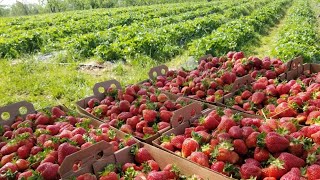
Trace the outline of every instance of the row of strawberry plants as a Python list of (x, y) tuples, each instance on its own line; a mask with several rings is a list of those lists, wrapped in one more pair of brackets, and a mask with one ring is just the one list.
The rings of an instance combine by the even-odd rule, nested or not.
[(154, 19), (149, 21), (143, 22), (138, 22), (126, 27), (119, 26), (106, 31), (102, 31), (97, 33), (93, 33), (85, 34), (77, 38), (72, 38), (70, 43), (67, 48), (85, 57), (94, 55), (95, 51), (103, 58), (110, 60), (119, 59), (117, 54), (121, 53), (122, 49), (116, 44), (120, 41), (121, 42), (129, 41), (136, 38), (137, 34), (142, 34), (149, 33), (155, 29), (162, 29), (172, 25), (176, 23), (180, 25), (180, 24), (184, 24), (184, 21), (191, 22), (194, 20), (206, 18), (208, 16), (213, 17), (217, 14), (225, 13), (222, 9), (227, 9), (233, 6), (238, 3), (227, 3), (221, 5), (204, 9), (199, 9), (199, 11), (191, 12), (163, 19)]
[(315, 61), (320, 59), (320, 39), (317, 35), (316, 26), (316, 19), (315, 14), (312, 10), (308, 1), (303, 1), (299, 0), (295, 1), (294, 5), (288, 12), (287, 16), (285, 20), (285, 25), (281, 29), (279, 33), (280, 34), (275, 47), (272, 51), (274, 55), (281, 58), (290, 59), (295, 57), (298, 55), (302, 55), (306, 61)]
[(292, 2), (288, 0), (284, 0), (282, 1), (273, 1), (271, 5), (267, 6), (255, 11), (248, 17), (244, 17), (239, 20), (232, 21), (225, 24), (213, 32), (209, 35), (203, 38), (196, 40), (189, 44), (188, 50), (189, 48), (190, 53), (198, 57), (202, 56), (204, 54), (211, 54), (220, 55), (225, 53), (231, 50), (238, 50), (240, 49), (256, 36), (256, 33), (261, 31), (270, 26), (278, 20), (284, 15), (284, 11)]
[[(187, 20), (192, 19), (214, 13), (222, 13), (224, 8), (229, 7), (222, 4), (218, 6), (210, 6), (203, 8), (199, 8), (194, 11), (190, 11), (183, 13), (166, 17), (161, 17), (155, 18), (145, 21), (138, 21), (127, 26), (123, 26), (119, 25), (109, 29), (101, 31), (88, 33), (80, 35), (76, 34), (72, 36), (61, 39), (60, 43), (54, 42), (50, 43), (43, 48), (48, 49), (55, 49), (59, 48), (68, 49), (75, 49), (80, 56), (88, 57), (94, 54), (93, 50), (100, 44), (106, 42), (112, 42), (116, 39), (121, 35), (125, 34), (128, 36), (134, 36), (137, 32), (137, 30), (146, 31), (144, 30), (163, 26), (167, 24), (176, 23)], [(83, 43), (88, 42), (88, 36), (95, 43), (85, 44)]]
[(170, 24), (165, 26), (149, 30), (148, 29), (138, 33), (133, 37), (129, 37), (125, 34), (112, 43), (106, 45), (98, 46), (95, 53), (100, 57), (107, 60), (123, 59), (127, 56), (133, 56), (136, 54), (143, 54), (157, 60), (162, 60), (170, 58), (179, 53), (179, 51), (184, 44), (192, 39), (200, 37), (234, 18), (237, 18), (242, 15), (248, 15), (252, 9), (265, 4), (260, 1), (254, 3), (250, 2), (239, 6), (230, 8), (224, 11), (222, 15), (218, 14), (214, 14), (203, 17), (195, 18), (194, 20), (190, 20), (174, 24)]
[[(81, 11), (69, 12), (53, 14), (33, 16), (29, 16), (18, 18), (11, 18), (1, 19), (0, 23), (0, 27), (5, 27), (7, 28), (2, 28), (0, 32), (3, 33), (12, 31), (25, 30), (32, 30), (38, 28), (56, 26), (62, 26), (66, 23), (71, 22), (76, 23), (80, 22), (87, 23), (94, 23), (91, 19), (102, 21), (107, 21), (105, 20), (113, 21), (112, 17), (122, 15), (126, 15), (125, 19), (126, 18), (131, 18), (127, 15), (131, 15), (136, 18), (145, 18), (142, 16), (150, 13), (157, 17), (159, 13), (163, 13), (160, 11), (164, 9), (169, 9), (167, 5), (158, 5), (154, 6), (148, 6), (128, 8), (107, 9), (90, 11)], [(190, 4), (182, 3), (171, 5), (170, 6), (171, 9), (175, 8), (178, 12), (185, 12), (194, 8), (202, 8), (207, 6), (211, 4), (214, 5), (216, 3), (192, 3), (191, 7)], [(135, 17), (135, 14), (141, 15), (141, 17)]]
[[(44, 30), (43, 26), (35, 29), (29, 30), (23, 30), (8, 31), (8, 33), (4, 33), (0, 40), (0, 46), (1, 52), (0, 57), (15, 57), (23, 53), (32, 53), (42, 49), (44, 44), (54, 42), (62, 38), (67, 37), (74, 34), (80, 34), (88, 32), (100, 30), (114, 26), (120, 25), (119, 26), (131, 24), (134, 21), (144, 21), (153, 18), (171, 16), (174, 14), (178, 14), (194, 10), (205, 7), (211, 4), (197, 4), (193, 6), (178, 6), (173, 8), (161, 9), (158, 11), (152, 9), (146, 12), (141, 8), (140, 11), (124, 13), (113, 16), (105, 16), (105, 19), (98, 16), (94, 17), (93, 20), (90, 18), (83, 18), (79, 20), (75, 21), (62, 21), (62, 23), (58, 25), (50, 26), (46, 26), (50, 28)], [(75, 35), (74, 38), (78, 38)]]

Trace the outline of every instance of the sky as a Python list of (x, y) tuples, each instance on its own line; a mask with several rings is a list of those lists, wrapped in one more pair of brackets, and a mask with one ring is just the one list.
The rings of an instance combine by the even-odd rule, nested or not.
[[(15, 3), (17, 1), (15, 0), (0, 0), (1, 4), (0, 2), (0, 5), (11, 5)], [(25, 3), (37, 3), (40, 1), (36, 0), (19, 0), (20, 2)]]

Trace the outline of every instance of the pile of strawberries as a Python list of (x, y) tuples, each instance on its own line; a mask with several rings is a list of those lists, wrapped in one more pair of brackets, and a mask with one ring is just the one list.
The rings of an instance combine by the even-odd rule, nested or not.
[(243, 88), (243, 89), (236, 92), (234, 98), (231, 99), (226, 103), (236, 109), (253, 114), (257, 113), (262, 116), (269, 118), (281, 118), (294, 117), (301, 123), (312, 124), (319, 121), (320, 111), (320, 73), (307, 73), (301, 75), (298, 79), (294, 80), (280, 82), (276, 79), (268, 79), (264, 77), (259, 78), (250, 85)]
[[(202, 178), (194, 174), (192, 177), (187, 177), (181, 174), (178, 167), (173, 164), (168, 164), (161, 170), (158, 164), (151, 155), (148, 150), (143, 147), (139, 148), (138, 146), (134, 145), (131, 150), (131, 152), (134, 157), (134, 162), (127, 163), (123, 164), (108, 164), (100, 174), (99, 180), (130, 180), (132, 179), (141, 180), (145, 179), (150, 180), (162, 180), (175, 179), (179, 179), (184, 180), (182, 179), (202, 180)], [(76, 180), (95, 180), (97, 179), (93, 174), (87, 173), (76, 178)]]
[(292, 118), (280, 119), (265, 119), (267, 120), (245, 117), (228, 109), (217, 108), (213, 110), (205, 116), (195, 119), (190, 122), (190, 127), (185, 129), (184, 134), (179, 134), (168, 136), (163, 136), (160, 146), (181, 156), (213, 170), (235, 178), (247, 179), (252, 178), (268, 180), (277, 179), (285, 180), (300, 179), (307, 179), (312, 180), (320, 178), (320, 125), (303, 126), (299, 125), (296, 119)]
[(165, 94), (157, 90), (153, 87), (148, 87), (141, 85), (129, 85), (124, 90), (109, 88), (104, 99), (100, 101), (95, 98), (89, 99), (86, 111), (99, 118), (108, 124), (128, 134), (132, 134), (136, 137), (145, 139), (155, 134), (161, 130), (170, 127), (170, 120), (174, 111), (183, 107), (190, 103), (190, 101), (184, 98), (178, 98), (177, 100), (173, 100)]
[[(52, 109), (32, 114), (28, 114), (24, 120), (22, 117), (16, 117), (15, 122), (10, 126), (5, 125), (1, 126), (0, 133), (1, 137), (0, 142), (0, 156), (1, 162), (0, 175), (0, 179), (26, 179), (30, 178), (41, 179), (41, 178), (50, 180), (59, 179), (58, 169), (65, 157), (73, 153), (90, 146), (95, 143), (103, 140), (111, 143), (116, 151), (126, 146), (129, 146), (135, 143), (134, 139), (129, 136), (123, 139), (119, 139), (116, 135), (115, 130), (105, 123), (101, 123), (100, 127), (94, 127), (89, 119), (81, 118), (72, 115), (65, 112), (58, 107), (53, 107)], [(74, 169), (78, 168), (76, 164)]]
[[(275, 78), (286, 71), (287, 67), (280, 59), (271, 59), (267, 56), (262, 60), (256, 57), (245, 58), (243, 52), (229, 52), (227, 56), (217, 57), (209, 57), (206, 59), (201, 60), (197, 68), (191, 71), (186, 71), (181, 69), (176, 71), (172, 70), (168, 71), (165, 76), (158, 76), (152, 86), (153, 85), (161, 90), (168, 91), (175, 94), (188, 96), (188, 97), (205, 100), (209, 102), (215, 102), (222, 98), (222, 96), (232, 91), (233, 84), (238, 77), (242, 77), (250, 74), (250, 75), (254, 77), (262, 75), (270, 79)], [(145, 83), (145, 85), (151, 85), (150, 83)]]

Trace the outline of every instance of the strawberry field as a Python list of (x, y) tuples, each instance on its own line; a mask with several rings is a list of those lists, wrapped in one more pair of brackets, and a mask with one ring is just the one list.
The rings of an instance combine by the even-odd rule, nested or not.
[(315, 180), (320, 178), (320, 2), (315, 0), (243, 0), (237, 1), (225, 0), (205, 1), (91, 10), (18, 17), (6, 17), (0, 19), (0, 110), (0, 180), (27, 179), (128, 180), (165, 180), (169, 179), (204, 180), (250, 179), (263, 180)]

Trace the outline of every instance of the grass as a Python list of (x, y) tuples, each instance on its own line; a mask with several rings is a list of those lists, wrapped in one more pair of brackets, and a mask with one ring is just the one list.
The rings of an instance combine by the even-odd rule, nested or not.
[(0, 60), (0, 68), (2, 71), (0, 74), (0, 100), (1, 98), (0, 106), (24, 100), (34, 103), (34, 105), (37, 109), (58, 104), (64, 104), (69, 107), (73, 107), (76, 101), (93, 94), (92, 88), (95, 83), (107, 80), (114, 79), (120, 81), (123, 85), (138, 82), (147, 79), (147, 74), (149, 69), (157, 64), (150, 60), (146, 59), (141, 59), (124, 64), (119, 62), (114, 64), (113, 67), (105, 70), (96, 72), (88, 71), (82, 71), (78, 70), (78, 63), (63, 64), (56, 63), (58, 60), (51, 60), (48, 62), (42, 62), (29, 57), (30, 58), (12, 62), (12, 60)]

